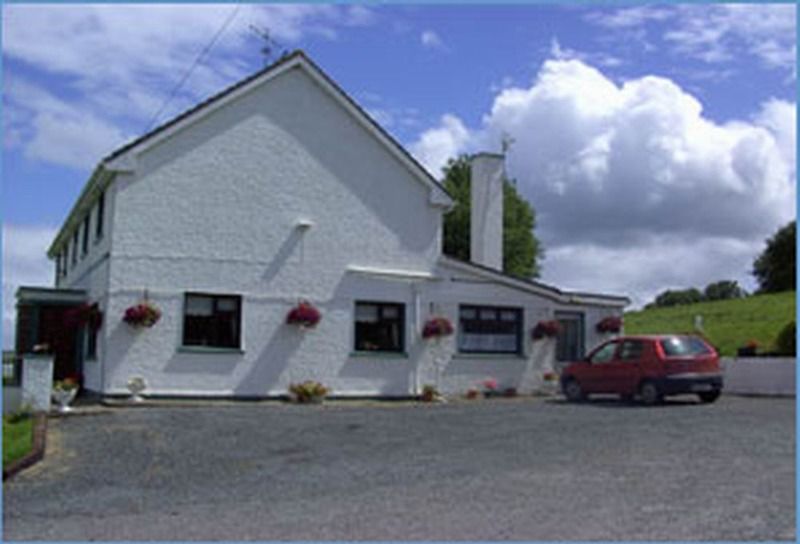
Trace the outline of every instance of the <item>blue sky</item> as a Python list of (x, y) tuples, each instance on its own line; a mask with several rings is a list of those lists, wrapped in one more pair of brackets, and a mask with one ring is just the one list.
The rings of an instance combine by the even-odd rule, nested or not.
[(626, 293), (642, 304), (664, 289), (705, 284), (718, 279), (735, 279), (750, 289), (754, 286), (748, 271), (765, 238), (795, 215), (796, 129), (796, 15), (794, 5), (623, 5), (611, 8), (585, 5), (441, 6), (411, 5), (103, 5), (3, 5), (3, 108), (4, 330), (13, 320), (11, 301), (16, 284), (51, 284), (52, 269), (42, 255), (97, 162), (107, 153), (143, 131), (186, 69), (230, 15), (233, 20), (160, 118), (160, 122), (261, 67), (260, 43), (248, 26), (267, 27), (285, 49), (301, 48), (437, 176), (446, 157), (498, 146), (503, 133), (516, 139), (508, 157), (508, 171), (538, 212), (537, 233), (547, 248), (543, 279), (563, 287)]

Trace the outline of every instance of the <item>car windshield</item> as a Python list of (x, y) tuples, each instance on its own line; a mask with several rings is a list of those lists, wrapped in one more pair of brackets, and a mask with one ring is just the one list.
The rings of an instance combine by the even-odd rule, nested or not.
[(692, 356), (710, 354), (709, 348), (700, 338), (689, 336), (675, 336), (661, 340), (660, 344), (666, 356)]

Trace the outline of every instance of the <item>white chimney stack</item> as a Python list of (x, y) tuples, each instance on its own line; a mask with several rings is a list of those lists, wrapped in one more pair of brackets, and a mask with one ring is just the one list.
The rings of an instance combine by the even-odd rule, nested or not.
[(503, 270), (503, 185), (505, 176), (504, 169), (504, 155), (483, 152), (475, 155), (471, 158), (471, 218), (470, 241), (470, 260), (475, 263), (498, 270)]

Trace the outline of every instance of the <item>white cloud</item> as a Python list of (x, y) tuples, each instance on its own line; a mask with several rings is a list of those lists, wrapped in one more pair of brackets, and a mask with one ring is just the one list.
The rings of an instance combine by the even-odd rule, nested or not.
[(436, 179), (441, 178), (441, 171), (449, 159), (457, 156), (470, 141), (470, 133), (461, 120), (453, 115), (447, 114), (441, 117), (440, 126), (426, 130), (421, 134), (418, 140), (409, 146), (409, 150), (427, 169)]
[(436, 49), (442, 48), (444, 44), (440, 37), (437, 33), (432, 30), (426, 30), (421, 33), (420, 37), (420, 41), (423, 46), (427, 48)]
[(53, 286), (54, 269), (52, 264), (46, 257), (46, 250), (56, 233), (56, 228), (44, 226), (25, 226), (3, 225), (3, 345), (4, 349), (13, 349), (16, 317), (16, 291), (20, 285), (33, 286)]
[(672, 48), (674, 52), (712, 64), (741, 62), (742, 57), (749, 55), (759, 60), (765, 68), (785, 70), (792, 80), (796, 78), (796, 6), (792, 4), (723, 4), (681, 5), (666, 7), (639, 7), (625, 8), (609, 11), (595, 11), (588, 14), (586, 20), (620, 33), (619, 38), (628, 37), (628, 32), (649, 30), (657, 32)]
[(638, 299), (666, 286), (704, 285), (712, 280), (732, 278), (745, 285), (751, 265), (765, 238), (795, 216), (795, 105), (771, 99), (750, 119), (718, 124), (703, 116), (701, 102), (668, 78), (649, 76), (617, 84), (596, 69), (576, 59), (546, 61), (531, 86), (506, 88), (497, 95), (480, 128), (471, 130), (452, 115), (422, 135), (410, 148), (433, 172), (459, 153), (479, 149), (496, 150), (503, 134), (509, 134), (515, 141), (507, 157), (508, 173), (517, 180), (517, 187), (537, 210), (537, 234), (545, 245), (544, 278), (583, 289), (625, 292)]
[[(161, 122), (239, 79), (261, 66), (260, 42), (250, 26), (268, 30), (281, 46), (273, 52), (277, 54), (309, 35), (337, 39), (340, 29), (371, 24), (374, 18), (371, 9), (361, 6), (284, 4), (122, 5), (99, 4), (89, 5), (4, 4), (3, 9), (3, 54), (37, 73), (36, 81), (14, 82), (20, 78), (14, 71), (6, 72), (4, 93), (9, 99), (9, 107), (16, 110), (16, 122), (4, 143), (24, 148), (27, 156), (70, 167), (85, 168), (100, 159), (102, 153), (121, 143), (121, 138), (142, 133), (171, 90), (226, 19), (237, 10), (235, 18), (160, 117)], [(41, 82), (54, 79), (58, 82), (59, 97), (52, 97)], [(85, 138), (74, 138), (75, 131), (82, 123), (86, 129)], [(25, 92), (13, 92), (15, 87), (26, 86)], [(85, 142), (85, 148), (73, 154)]]
[(576, 50), (562, 47), (555, 37), (551, 39), (550, 55), (553, 59), (560, 60), (568, 60), (575, 59), (580, 60), (586, 63), (610, 68), (619, 66), (623, 64), (622, 59), (606, 53), (598, 51), (588, 53), (576, 51)]

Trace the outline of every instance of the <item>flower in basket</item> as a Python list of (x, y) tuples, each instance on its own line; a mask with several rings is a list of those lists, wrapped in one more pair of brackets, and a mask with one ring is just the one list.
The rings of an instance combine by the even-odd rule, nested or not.
[(151, 327), (161, 318), (161, 312), (158, 308), (148, 301), (144, 301), (126, 309), (123, 319), (126, 323), (136, 327)]
[(301, 383), (294, 383), (289, 386), (289, 391), (294, 397), (298, 403), (320, 402), (329, 393), (330, 389), (319, 382), (308, 380)]
[(321, 312), (307, 301), (301, 301), (298, 305), (291, 309), (287, 315), (286, 322), (287, 324), (298, 325), (304, 328), (311, 328), (317, 325), (321, 319)]
[(598, 333), (620, 333), (622, 326), (622, 318), (615, 316), (607, 316), (598, 322), (596, 329)]
[(422, 335), (424, 339), (439, 338), (446, 336), (452, 335), (454, 331), (452, 324), (446, 317), (439, 316), (437, 317), (433, 317), (426, 322), (423, 328)]
[(536, 326), (532, 330), (532, 339), (535, 340), (541, 339), (547, 337), (554, 337), (561, 331), (561, 325), (558, 320), (546, 320), (542, 321), (539, 321)]
[(79, 385), (79, 380), (75, 377), (70, 376), (63, 379), (54, 381), (53, 386), (53, 391), (72, 391), (78, 389)]

